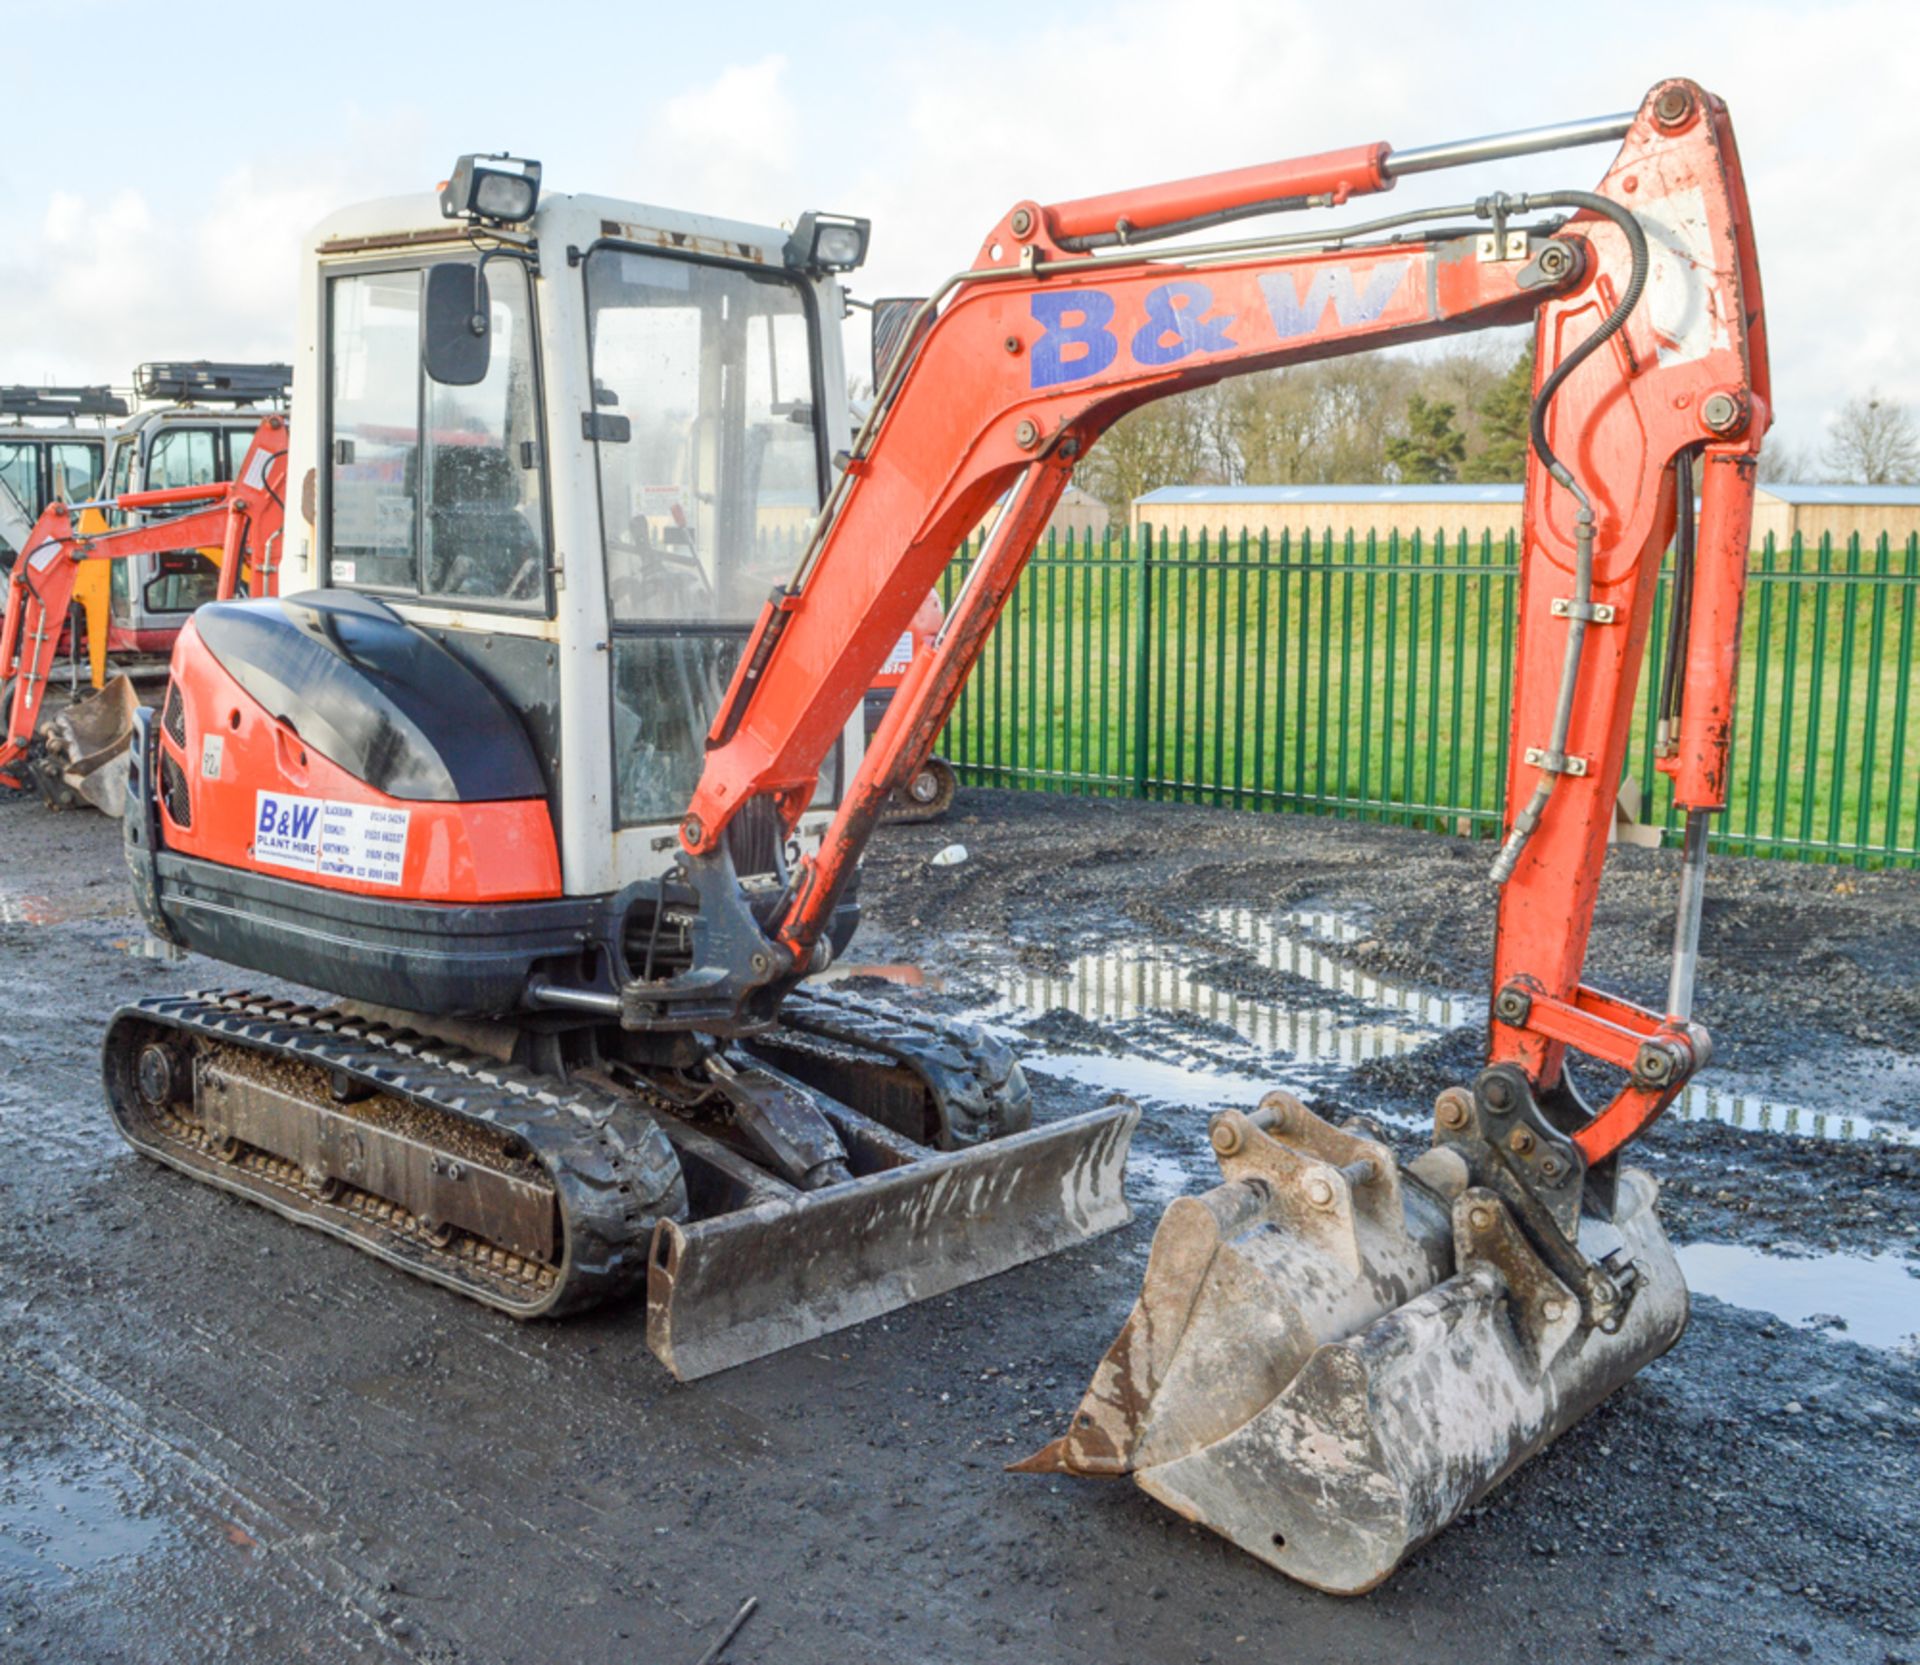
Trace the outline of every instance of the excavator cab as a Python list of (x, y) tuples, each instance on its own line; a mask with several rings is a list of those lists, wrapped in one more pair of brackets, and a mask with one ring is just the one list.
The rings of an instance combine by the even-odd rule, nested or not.
[[(677, 832), (756, 619), (807, 549), (848, 427), (839, 278), (863, 253), (865, 223), (814, 215), (794, 233), (608, 199), (539, 193), (537, 164), (466, 157), (441, 195), (385, 201), (337, 214), (313, 234), (302, 301), (280, 596), (206, 605), (181, 632), (164, 706), (142, 717), (126, 826), (136, 888), (152, 930), (193, 950), (329, 992), (313, 1007), (233, 996), (130, 1007), (107, 1038), (109, 1101), (130, 1142), (164, 1162), (521, 1318), (556, 1314), (644, 1286), (651, 1345), (676, 1374), (695, 1377), (1051, 1252), (1123, 1223), (1128, 1108), (1033, 1128), (1027, 1084), (1006, 1045), (977, 1029), (809, 983), (728, 1029), (636, 1004), (635, 987), (700, 973), (707, 954)], [(832, 728), (792, 825), (762, 806), (741, 817), (728, 846), (744, 907), (770, 916), (841, 804), (865, 738), (853, 710)], [(843, 952), (859, 918), (851, 891), (837, 904), (819, 969)]]
[[(142, 407), (113, 435), (106, 486), (109, 497), (205, 486), (238, 478), (262, 418), (285, 409), (292, 374), (289, 365), (192, 361), (143, 363), (135, 370), (134, 385)], [(81, 585), (81, 602), (88, 607), (95, 687), (103, 685), (105, 656), (167, 655), (186, 616), (220, 592), (219, 549), (182, 547), (103, 565), (94, 585)], [(83, 519), (82, 530), (94, 531), (155, 522), (178, 509), (129, 514), (109, 508)], [(98, 628), (96, 590), (101, 581), (106, 585), (104, 628)]]
[(104, 473), (108, 423), (127, 416), (127, 403), (105, 386), (76, 387), (0, 386), (0, 577), (9, 572), (34, 522), (49, 502), (83, 502), (95, 496)]

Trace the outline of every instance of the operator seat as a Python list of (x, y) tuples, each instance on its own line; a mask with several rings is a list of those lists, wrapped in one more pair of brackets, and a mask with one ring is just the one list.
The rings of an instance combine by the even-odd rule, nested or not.
[(520, 508), (518, 473), (507, 449), (495, 445), (455, 445), (436, 446), (430, 462), (432, 493), (428, 513), (428, 590), (434, 593), (524, 599), (529, 592), (526, 574), (538, 571), (542, 546)]

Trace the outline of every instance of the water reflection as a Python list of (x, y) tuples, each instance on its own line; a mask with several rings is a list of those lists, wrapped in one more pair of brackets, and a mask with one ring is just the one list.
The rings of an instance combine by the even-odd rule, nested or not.
[(1863, 1345), (1907, 1351), (1920, 1349), (1920, 1264), (1897, 1254), (1857, 1255), (1830, 1253), (1790, 1258), (1735, 1244), (1699, 1243), (1678, 1246), (1677, 1255), (1691, 1291), (1773, 1315), (1799, 1327), (1835, 1332)]
[[(1300, 1065), (1338, 1070), (1374, 1060), (1405, 1057), (1459, 1030), (1485, 1024), (1487, 1005), (1481, 997), (1380, 977), (1344, 961), (1338, 951), (1368, 939), (1370, 927), (1352, 914), (1304, 908), (1272, 917), (1249, 909), (1216, 909), (1200, 916), (1224, 954), (1205, 958), (1138, 941), (1079, 956), (1064, 971), (1042, 974), (984, 959), (978, 974), (1011, 1010), (1027, 1015), (1063, 1010), (1135, 1043), (1138, 1064), (1155, 1063), (1154, 1079), (1231, 1071), (1272, 1071), (1271, 1085), (1305, 1085)], [(1688, 1122), (1717, 1122), (1743, 1132), (1842, 1141), (1869, 1140), (1920, 1145), (1920, 1130), (1859, 1114), (1806, 1108), (1708, 1081), (1689, 1085), (1668, 1114)], [(1224, 986), (1223, 961), (1298, 979), (1336, 998), (1325, 1003), (1246, 994)], [(1124, 1078), (1131, 1065), (1117, 1060), (1105, 1074)]]

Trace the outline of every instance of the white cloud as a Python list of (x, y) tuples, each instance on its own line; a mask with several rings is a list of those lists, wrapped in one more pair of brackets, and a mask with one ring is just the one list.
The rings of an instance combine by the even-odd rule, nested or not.
[(304, 234), (324, 215), (351, 202), (432, 181), (431, 165), (412, 164), (420, 148), (409, 117), (368, 124), (349, 114), (333, 150), (273, 157), (270, 148), (213, 179), (197, 212), (170, 216), (139, 190), (125, 187), (99, 199), (65, 189), (47, 189), (38, 213), (39, 236), (17, 238), (0, 255), (0, 316), (8, 321), (0, 340), (0, 381), (104, 381), (124, 387), (138, 362), (170, 358), (289, 361), (293, 357), (296, 293)]
[[(1692, 72), (1731, 102), (1748, 171), (1766, 292), (1782, 437), (1817, 446), (1828, 412), (1869, 384), (1920, 409), (1920, 332), (1910, 319), (1920, 237), (1899, 169), (1920, 149), (1920, 104), (1908, 89), (1920, 25), (1910, 0), (1841, 0), (1835, 4), (1709, 0), (1693, 9), (1621, 0), (1602, 27), (1578, 13), (1490, 8), (1437, 22), (1429, 0), (1378, 0), (1362, 14), (1289, 0), (1118, 1), (1068, 21), (1037, 6), (1024, 18), (854, 14), (832, 43), (758, 26), (734, 61), (706, 56), (646, 102), (582, 99), (576, 76), (533, 77), (504, 137), (549, 157), (548, 189), (604, 192), (774, 224), (812, 207), (871, 215), (874, 258), (856, 280), (862, 294), (922, 292), (970, 260), (984, 231), (1017, 199), (1053, 200), (1377, 139), (1410, 145), (1628, 107), (1661, 75)], [(290, 352), (300, 232), (330, 208), (431, 181), (472, 138), (476, 109), (454, 90), (422, 85), (430, 107), (346, 112), (295, 77), (285, 118), (222, 146), (234, 166), (202, 183), (119, 185), (133, 139), (114, 147), (114, 173), (22, 165), (0, 180), (0, 207), (13, 231), (0, 248), (0, 379), (124, 377), (138, 359), (166, 354), (281, 357)], [(1605, 155), (1590, 149), (1493, 170), (1407, 181), (1392, 198), (1395, 208), (1500, 186), (1592, 183)], [(326, 148), (287, 145), (278, 132), (325, 132)]]
[[(1261, 0), (1215, 0), (1203, 6), (1119, 5), (1076, 27), (1041, 20), (1009, 35), (927, 34), (874, 76), (873, 144), (811, 170), (832, 185), (808, 193), (875, 218), (874, 261), (860, 279), (865, 293), (922, 292), (971, 258), (985, 229), (1022, 197), (1052, 200), (1378, 139), (1410, 146), (1632, 107), (1657, 79), (1690, 72), (1731, 105), (1746, 168), (1765, 287), (1779, 431), (1792, 444), (1817, 447), (1829, 411), (1872, 382), (1920, 411), (1920, 331), (1911, 320), (1920, 238), (1898, 161), (1920, 152), (1920, 105), (1910, 87), (1920, 16), (1907, 0), (1857, 0), (1839, 5), (1726, 3), (1699, 10), (1622, 6), (1602, 29), (1579, 17), (1501, 13), (1439, 29), (1429, 5), (1376, 8), (1359, 38), (1352, 14)], [(1604, 168), (1604, 151), (1587, 150), (1406, 182), (1394, 195), (1394, 208), (1497, 188), (1592, 183)]]
[[(758, 223), (781, 223), (796, 214), (794, 152), (806, 129), (788, 89), (788, 58), (777, 53), (726, 67), (713, 79), (675, 94), (660, 106), (639, 148), (639, 175), (648, 199), (670, 206)], [(610, 187), (588, 183), (577, 188), (598, 190)]]

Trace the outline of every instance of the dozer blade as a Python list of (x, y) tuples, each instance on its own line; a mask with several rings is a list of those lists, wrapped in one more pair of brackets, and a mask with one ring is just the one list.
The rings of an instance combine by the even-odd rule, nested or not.
[(900, 1165), (819, 1190), (780, 1195), (692, 1224), (663, 1219), (655, 1229), (649, 1280), (648, 1343), (677, 1378), (692, 1380), (1053, 1254), (1123, 1225), (1130, 1217), (1123, 1187), (1126, 1156), (1139, 1111), (1128, 1106), (1096, 1111), (954, 1152), (932, 1153), (903, 1143)]
[(1334, 1127), (1279, 1093), (1251, 1117), (1226, 1111), (1212, 1125), (1225, 1183), (1201, 1197), (1177, 1200), (1157, 1231), (1138, 1304), (1099, 1368), (1067, 1433), (1016, 1468), (1087, 1475), (1131, 1474), (1147, 1493), (1300, 1581), (1333, 1594), (1358, 1594), (1677, 1340), (1688, 1317), (1685, 1284), (1654, 1212), (1655, 1185), (1637, 1169), (1621, 1173), (1613, 1220), (1583, 1219), (1579, 1246), (1589, 1258), (1632, 1262), (1635, 1293), (1615, 1333), (1584, 1325), (1577, 1296), (1545, 1267), (1494, 1192), (1468, 1187), (1466, 1165), (1454, 1151), (1433, 1150), (1402, 1172), (1385, 1146)]

